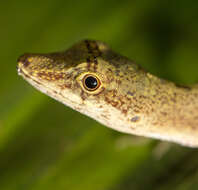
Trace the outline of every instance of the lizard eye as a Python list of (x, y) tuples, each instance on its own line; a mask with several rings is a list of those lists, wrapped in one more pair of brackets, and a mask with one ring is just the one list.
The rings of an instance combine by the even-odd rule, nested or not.
[(93, 91), (99, 88), (100, 84), (101, 84), (99, 79), (95, 76), (92, 74), (88, 74), (84, 76), (83, 81), (83, 85), (85, 89), (89, 91)]

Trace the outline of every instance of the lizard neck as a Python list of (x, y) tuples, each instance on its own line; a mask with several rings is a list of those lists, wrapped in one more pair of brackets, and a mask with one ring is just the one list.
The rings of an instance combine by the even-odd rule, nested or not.
[[(160, 79), (150, 74), (146, 74), (145, 80), (146, 84), (142, 91), (137, 91), (139, 92), (136, 99), (138, 99), (137, 103), (132, 104), (131, 111), (132, 109), (134, 113), (134, 107), (140, 107), (139, 111), (144, 119), (142, 125), (146, 127), (143, 133), (147, 133), (146, 135), (154, 137), (160, 138), (177, 142), (181, 142), (185, 145), (192, 146), (198, 145), (198, 84), (193, 87), (175, 85), (174, 83)], [(133, 118), (131, 121), (137, 122)], [(138, 125), (135, 126), (138, 127)], [(172, 137), (172, 139), (169, 138)]]

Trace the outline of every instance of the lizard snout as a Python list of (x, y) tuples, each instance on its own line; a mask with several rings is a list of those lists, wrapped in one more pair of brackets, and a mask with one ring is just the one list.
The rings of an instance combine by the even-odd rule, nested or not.
[(17, 63), (18, 61), (18, 68), (20, 64), (24, 67), (27, 67), (30, 63), (29, 59), (31, 56), (31, 54), (26, 54), (28, 53), (24, 54), (18, 58)]

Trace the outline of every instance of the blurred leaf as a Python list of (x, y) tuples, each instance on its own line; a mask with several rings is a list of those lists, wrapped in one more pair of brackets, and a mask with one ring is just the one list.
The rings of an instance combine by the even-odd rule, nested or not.
[(167, 143), (159, 143), (155, 141), (123, 134), (111, 130), (51, 99), (37, 91), (19, 77), (16, 71), (16, 59), (25, 52), (49, 52), (63, 50), (79, 40), (86, 38), (97, 39), (107, 42), (116, 51), (127, 56), (136, 61), (151, 72), (165, 78), (182, 83), (191, 83), (197, 81), (197, 73), (198, 15), (198, 2), (190, 0), (162, 1), (153, 0), (133, 1), (126, 0), (122, 1), (106, 0), (94, 1), (89, 0), (79, 1), (50, 0), (39, 1), (9, 0), (0, 2), (0, 18), (1, 26), (0, 35), (1, 43), (0, 108), (0, 181), (2, 190), (29, 189), (41, 190), (48, 189), (109, 189), (115, 190), (132, 189), (182, 189), (198, 189), (198, 153), (196, 149), (189, 149)]

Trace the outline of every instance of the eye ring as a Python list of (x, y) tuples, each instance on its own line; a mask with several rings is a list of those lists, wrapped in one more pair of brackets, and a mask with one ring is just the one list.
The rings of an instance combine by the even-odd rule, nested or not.
[(98, 89), (100, 87), (101, 83), (97, 76), (96, 76), (92, 74), (88, 74), (84, 76), (83, 79), (83, 86), (86, 90), (90, 91), (94, 91)]

